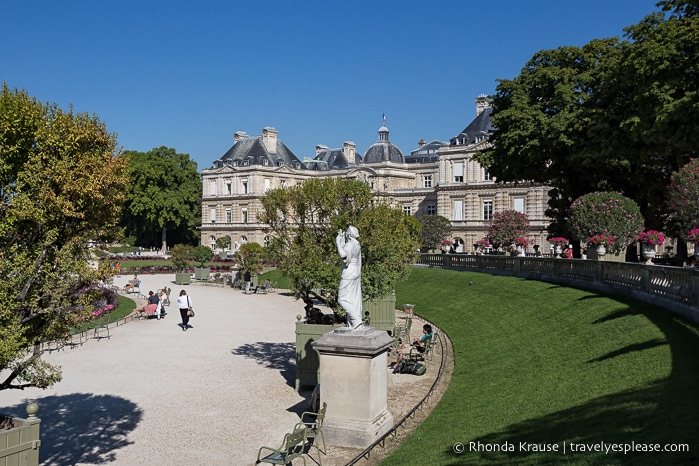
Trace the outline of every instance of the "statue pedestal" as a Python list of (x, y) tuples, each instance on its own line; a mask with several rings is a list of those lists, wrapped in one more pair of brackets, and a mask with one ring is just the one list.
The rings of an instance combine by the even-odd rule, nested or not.
[(312, 345), (320, 353), (320, 369), (321, 401), (328, 403), (323, 429), (326, 440), (329, 444), (364, 449), (393, 427), (393, 419), (387, 407), (387, 353), (393, 341), (386, 331), (379, 331), (372, 327), (366, 327), (359, 329), (340, 328), (325, 334)]

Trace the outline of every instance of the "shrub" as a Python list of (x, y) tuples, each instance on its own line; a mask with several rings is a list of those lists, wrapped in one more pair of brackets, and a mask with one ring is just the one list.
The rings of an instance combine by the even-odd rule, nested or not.
[(529, 233), (530, 227), (528, 218), (526, 214), (513, 210), (505, 210), (503, 211), (495, 212), (492, 219), (486, 228), (487, 236), (488, 240), (496, 247), (513, 244), (517, 238), (524, 237)]

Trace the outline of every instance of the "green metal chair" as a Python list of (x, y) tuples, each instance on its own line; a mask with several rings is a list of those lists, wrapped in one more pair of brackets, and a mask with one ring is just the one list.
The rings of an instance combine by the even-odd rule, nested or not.
[(291, 464), (293, 460), (299, 458), (303, 459), (304, 466), (306, 465), (305, 453), (306, 445), (306, 427), (302, 424), (297, 424), (293, 432), (285, 434), (283, 442), (279, 448), (275, 448), (264, 446), (259, 449), (257, 459), (255, 464), (266, 463), (271, 464), (284, 465)]
[(419, 351), (417, 347), (414, 346), (410, 348), (409, 359), (417, 361), (423, 360), (427, 366), (434, 359), (432, 354), (433, 350), (434, 333), (433, 336), (429, 338), (425, 341), (425, 345), (423, 351)]
[[(109, 326), (111, 318), (111, 314), (107, 314), (106, 320), (107, 321), (103, 323), (94, 327), (93, 338), (99, 340), (103, 338), (110, 339), (110, 333)], [(103, 331), (106, 331), (106, 337), (103, 333)]]
[[(327, 408), (327, 403), (323, 402), (322, 406), (317, 413), (311, 412), (304, 412), (301, 416), (301, 422), (295, 427), (306, 427), (306, 438), (312, 441), (309, 447), (312, 446), (318, 450), (319, 454), (319, 459), (318, 463), (322, 466), (322, 463), (320, 454), (326, 454), (326, 446), (322, 429), (323, 423)], [(317, 444), (318, 436), (322, 442), (323, 449), (321, 450)], [(303, 419), (309, 418), (313, 420), (306, 421)]]

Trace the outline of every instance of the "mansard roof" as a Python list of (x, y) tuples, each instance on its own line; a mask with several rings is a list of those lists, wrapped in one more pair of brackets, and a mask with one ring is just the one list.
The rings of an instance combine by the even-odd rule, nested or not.
[(420, 140), (420, 147), (411, 151), (410, 155), (405, 157), (405, 161), (408, 163), (419, 163), (436, 162), (438, 159), (438, 154), (439, 148), (450, 145), (446, 141), (434, 140), (427, 142)]
[(268, 151), (262, 139), (262, 136), (245, 137), (236, 141), (232, 147), (218, 160), (214, 162), (214, 168), (219, 168), (224, 165), (239, 166), (259, 165), (268, 166), (286, 166), (298, 169), (303, 169), (307, 168), (303, 164), (289, 148), (280, 140), (276, 138), (276, 154)]
[(492, 134), (494, 130), (491, 120), (492, 107), (486, 107), (481, 112), (460, 134), (450, 139), (450, 145), (470, 145), (489, 138)]

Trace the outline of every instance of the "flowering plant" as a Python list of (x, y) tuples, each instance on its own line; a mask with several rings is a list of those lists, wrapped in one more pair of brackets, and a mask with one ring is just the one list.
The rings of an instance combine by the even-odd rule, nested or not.
[(547, 241), (554, 245), (560, 246), (562, 247), (566, 246), (569, 242), (568, 238), (562, 237), (551, 237), (547, 239)]
[(526, 236), (529, 232), (530, 228), (530, 223), (526, 214), (513, 210), (496, 211), (491, 221), (486, 226), (487, 238), (495, 247), (513, 244), (517, 238)]
[(487, 238), (483, 238), (479, 240), (477, 240), (474, 244), (474, 246), (477, 248), (489, 248), (492, 246)]
[(610, 244), (610, 252), (620, 252), (628, 245), (634, 242), (637, 232), (643, 230), (643, 218), (636, 202), (616, 192), (593, 192), (580, 197), (571, 204), (568, 225), (574, 237), (581, 240), (600, 234), (611, 236), (615, 242)]
[(454, 241), (450, 239), (443, 239), (441, 242), (442, 245), (446, 246), (450, 246), (454, 244)]
[(603, 234), (598, 234), (587, 239), (589, 244), (595, 246), (610, 246), (614, 244), (614, 240), (612, 236)]
[(515, 243), (517, 246), (521, 246), (526, 247), (529, 245), (529, 241), (526, 238), (522, 237), (518, 237), (515, 241)]
[(690, 230), (688, 234), (688, 239), (689, 241), (693, 241), (695, 244), (699, 244), (699, 228), (695, 228), (691, 230)]
[(665, 238), (663, 234), (655, 230), (649, 230), (646, 232), (642, 231), (638, 233), (636, 237), (636, 241), (640, 242), (644, 242), (648, 243), (652, 245), (662, 245)]

